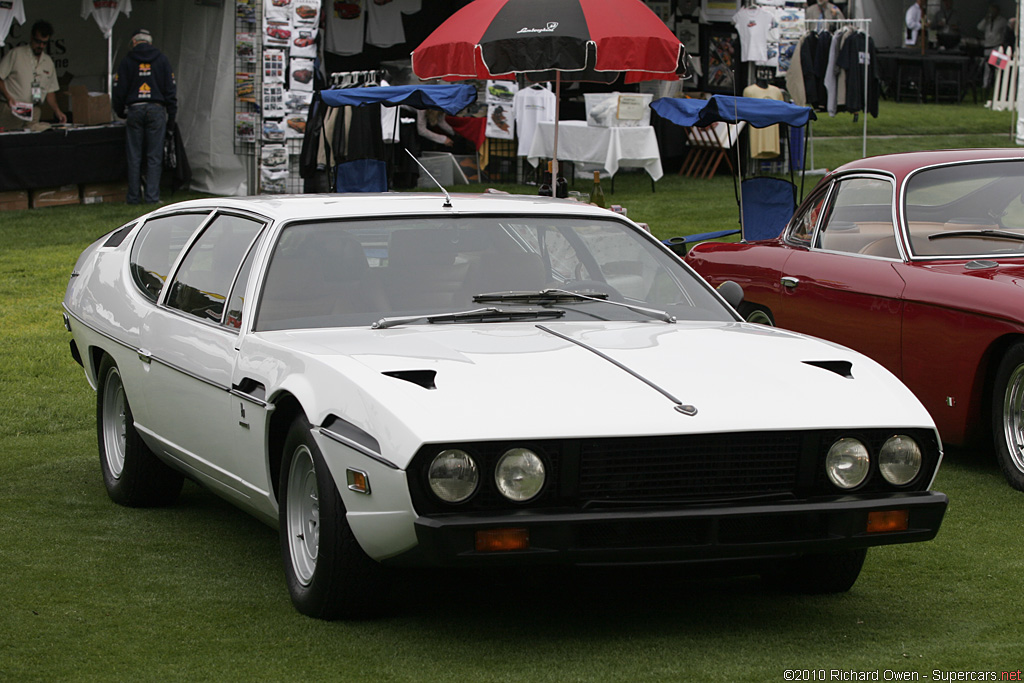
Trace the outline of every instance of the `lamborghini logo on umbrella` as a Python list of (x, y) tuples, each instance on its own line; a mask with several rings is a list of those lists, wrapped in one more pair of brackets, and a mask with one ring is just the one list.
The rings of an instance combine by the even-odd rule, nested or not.
[(548, 22), (545, 28), (527, 28), (525, 27), (516, 32), (520, 34), (529, 33), (547, 33), (552, 32), (559, 26), (558, 22)]

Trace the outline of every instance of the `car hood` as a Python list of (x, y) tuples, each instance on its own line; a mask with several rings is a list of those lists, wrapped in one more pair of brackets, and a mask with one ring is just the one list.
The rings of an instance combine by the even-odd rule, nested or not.
[(546, 322), (479, 325), (413, 325), (382, 330), (314, 330), (267, 333), (302, 358), (306, 376), (337, 373), (338, 382), (317, 382), (320, 420), (332, 413), (350, 420), (380, 441), (393, 436), (407, 448), (425, 442), (657, 434), (879, 426), (932, 427), (932, 420), (916, 398), (889, 372), (867, 357), (833, 344), (786, 331), (742, 323), (606, 323)]

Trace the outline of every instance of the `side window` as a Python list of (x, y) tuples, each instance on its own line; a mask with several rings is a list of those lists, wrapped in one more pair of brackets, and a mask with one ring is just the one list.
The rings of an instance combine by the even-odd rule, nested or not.
[(229, 290), (243, 259), (264, 224), (252, 219), (229, 215), (222, 215), (215, 218), (186, 254), (168, 295), (167, 305), (206, 320), (221, 321)]
[(225, 326), (235, 329), (240, 329), (242, 322), (242, 313), (246, 288), (248, 282), (256, 252), (255, 244), (249, 250), (235, 280), (229, 300), (228, 311), (224, 321)]
[(899, 255), (892, 222), (892, 182), (881, 178), (856, 177), (840, 181), (833, 195), (834, 199), (826, 219), (820, 226), (817, 246), (824, 250), (895, 258)]
[(171, 268), (190, 237), (207, 217), (208, 213), (189, 213), (159, 217), (147, 221), (133, 243), (130, 258), (130, 266), (133, 279), (144, 295), (155, 303), (158, 299)]
[(812, 237), (827, 194), (827, 187), (812, 198), (810, 202), (791, 220), (786, 236), (788, 242), (804, 246), (810, 246)]

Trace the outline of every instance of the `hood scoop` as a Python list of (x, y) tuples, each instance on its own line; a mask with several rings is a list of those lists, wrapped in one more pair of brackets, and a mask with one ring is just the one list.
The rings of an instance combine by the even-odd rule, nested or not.
[(431, 390), (436, 389), (435, 381), (436, 371), (432, 370), (399, 370), (397, 371), (386, 371), (382, 373), (387, 376), (406, 381), (426, 389)]
[(834, 373), (842, 377), (849, 379), (853, 379), (852, 370), (852, 363), (848, 361), (801, 361), (805, 364), (823, 369)]

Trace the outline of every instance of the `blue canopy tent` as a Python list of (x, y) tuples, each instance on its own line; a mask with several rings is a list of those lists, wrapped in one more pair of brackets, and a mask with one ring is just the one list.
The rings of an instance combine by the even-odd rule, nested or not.
[[(650, 105), (659, 115), (677, 125), (688, 127), (706, 127), (718, 121), (736, 125), (743, 120), (758, 129), (781, 123), (796, 128), (806, 128), (808, 121), (817, 118), (812, 109), (774, 100), (721, 95), (714, 95), (706, 100), (670, 98), (660, 98)], [(753, 178), (741, 182), (737, 191), (741, 229), (723, 230), (672, 238), (665, 243), (686, 253), (687, 244), (741, 233), (744, 240), (765, 239), (777, 236), (788, 221), (796, 207), (795, 185), (792, 181), (793, 162), (789, 164), (791, 181), (770, 177)], [(744, 202), (744, 193), (749, 201)]]
[[(378, 86), (319, 90), (314, 97), (314, 108), (319, 102), (328, 107), (380, 105), (392, 107), (404, 105), (419, 109), (439, 109), (453, 116), (477, 100), (476, 88), (468, 84), (432, 85)], [(331, 186), (335, 192), (361, 192), (384, 191), (388, 189), (387, 165), (380, 159), (366, 158), (339, 163), (332, 169), (334, 176)]]

